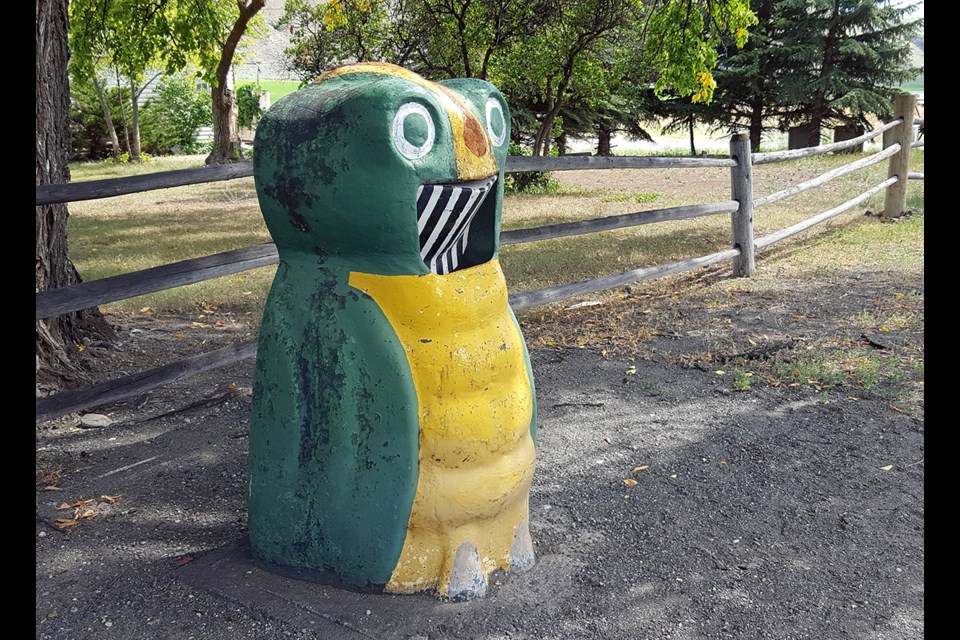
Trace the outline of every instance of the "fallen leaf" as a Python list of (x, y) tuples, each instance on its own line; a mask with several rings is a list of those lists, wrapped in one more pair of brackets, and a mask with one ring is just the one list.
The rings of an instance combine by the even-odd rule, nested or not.
[(68, 510), (74, 508), (74, 507), (69, 504), (65, 502), (63, 502), (56, 508), (59, 510)]
[(121, 495), (110, 496), (111, 495), (100, 495), (100, 499), (109, 503), (112, 504), (121, 499)]
[(880, 329), (881, 332), (888, 332), (890, 331), (888, 327), (884, 326), (880, 327)]
[(58, 519), (54, 521), (54, 526), (58, 529), (63, 529), (72, 526), (77, 525), (78, 521), (74, 519)]
[(231, 383), (227, 385), (228, 390), (229, 389), (236, 389), (237, 387), (238, 386), (234, 383)]
[(81, 344), (77, 344), (75, 345), (78, 351), (81, 352), (85, 350), (85, 345)]
[(87, 519), (92, 518), (96, 516), (95, 510), (87, 509), (75, 516), (76, 519)]
[(623, 480), (623, 484), (630, 486), (634, 486), (638, 484), (639, 483), (635, 480), (631, 478), (628, 478)]
[(226, 324), (222, 321), (217, 321), (213, 323), (214, 328), (215, 327), (224, 327), (225, 325)]
[(205, 328), (211, 326), (210, 324), (195, 321), (191, 323), (193, 327), (200, 328)]
[(904, 410), (894, 405), (891, 405), (891, 409), (899, 413), (904, 413)]
[(721, 375), (725, 374), (725, 371), (723, 370), (715, 370), (713, 373), (717, 375)]
[(64, 490), (60, 487), (51, 485), (50, 486), (46, 486), (42, 489), (45, 491), (60, 491)]
[(182, 338), (183, 336), (182, 332), (178, 331), (171, 334), (176, 338)]
[(884, 471), (888, 471), (892, 470), (893, 466), (894, 465), (886, 465), (882, 467), (880, 467), (880, 470)]
[(625, 373), (627, 375), (634, 375), (638, 372), (636, 366), (632, 366), (626, 370)]
[(611, 443), (611, 439), (609, 437), (605, 437), (603, 438), (604, 442), (605, 442), (609, 444)]
[(652, 310), (647, 309), (642, 311), (642, 314), (647, 315), (648, 315), (652, 314)]
[(139, 312), (145, 314), (153, 313), (154, 311), (151, 307), (147, 306), (140, 309)]
[(188, 563), (193, 561), (195, 559), (192, 555), (187, 555), (175, 561), (177, 566), (183, 566)]
[(728, 464), (727, 461), (723, 460), (722, 459), (719, 463), (720, 465), (724, 465)]
[(649, 465), (641, 465), (643, 466), (638, 466), (633, 468), (632, 471), (635, 472), (643, 471), (649, 469)]
[(678, 477), (677, 474), (672, 474), (670, 477), (670, 478), (675, 479)]
[(240, 295), (252, 295), (253, 292), (251, 291), (245, 291), (240, 293), (242, 294)]

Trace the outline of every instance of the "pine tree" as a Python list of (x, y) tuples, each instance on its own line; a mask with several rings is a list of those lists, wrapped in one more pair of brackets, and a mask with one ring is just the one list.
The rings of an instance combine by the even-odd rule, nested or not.
[(825, 125), (866, 125), (868, 113), (883, 119), (892, 115), (892, 96), (900, 92), (897, 86), (916, 76), (919, 70), (909, 66), (909, 40), (920, 33), (923, 20), (906, 20), (913, 8), (888, 0), (781, 0), (774, 5), (778, 21), (782, 26), (782, 51), (783, 77), (779, 82), (782, 102), (798, 107), (796, 112), (782, 116), (784, 124), (802, 123), (810, 126), (809, 146), (818, 145), (820, 128)]
[(676, 100), (670, 111), (675, 121), (683, 123), (691, 116), (733, 133), (748, 127), (753, 151), (759, 150), (763, 132), (795, 125), (810, 125), (811, 135), (807, 145), (819, 145), (819, 131), (823, 126), (865, 125), (870, 115), (880, 118), (890, 117), (892, 107), (891, 99), (902, 83), (915, 77), (919, 70), (909, 66), (909, 41), (921, 30), (921, 21), (906, 21), (912, 7), (895, 6), (892, 0), (751, 0), (751, 8), (758, 16), (759, 24), (751, 30), (748, 42), (741, 50), (729, 45), (721, 53), (713, 76), (718, 85), (710, 105), (681, 104)]

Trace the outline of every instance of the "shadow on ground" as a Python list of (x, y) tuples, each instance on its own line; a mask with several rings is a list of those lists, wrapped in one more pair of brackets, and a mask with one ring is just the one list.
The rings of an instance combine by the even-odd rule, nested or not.
[[(69, 421), (37, 430), (38, 464), (49, 481), (59, 469), (59, 491), (37, 490), (37, 638), (370, 638), (559, 639), (590, 638), (922, 638), (924, 624), (923, 405), (912, 410), (892, 409), (890, 385), (834, 389), (828, 403), (809, 387), (755, 385), (745, 392), (731, 392), (731, 379), (683, 357), (719, 342), (736, 349), (757, 330), (800, 339), (809, 326), (790, 326), (789, 319), (803, 314), (830, 336), (859, 331), (835, 300), (856, 287), (827, 286), (802, 293), (823, 310), (822, 317), (783, 310), (761, 292), (742, 292), (711, 308), (721, 317), (761, 317), (757, 325), (718, 342), (724, 324), (687, 300), (701, 320), (646, 342), (634, 353), (602, 353), (602, 348), (532, 348), (539, 403), (538, 464), (531, 496), (531, 527), (539, 562), (531, 572), (503, 577), (485, 600), (459, 604), (441, 603), (424, 596), (361, 595), (264, 574), (250, 565), (244, 549), (246, 434), (251, 365), (245, 362), (103, 410), (118, 422), (102, 430), (75, 430)], [(58, 505), (106, 495), (121, 499), (91, 503), (95, 515), (61, 531), (51, 524), (69, 512)], [(903, 284), (867, 288), (853, 296), (864, 309)], [(676, 310), (666, 298), (651, 309), (667, 321)]]

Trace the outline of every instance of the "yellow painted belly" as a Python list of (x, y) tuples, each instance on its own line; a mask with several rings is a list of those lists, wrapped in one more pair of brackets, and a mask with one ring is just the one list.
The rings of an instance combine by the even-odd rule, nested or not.
[(528, 494), (535, 463), (530, 427), (534, 401), (526, 366), (523, 341), (508, 307), (506, 284), (498, 261), (493, 261), (446, 275), (390, 276), (350, 273), (350, 285), (372, 297), (390, 322), (406, 352), (417, 394), (420, 425), (419, 480), (404, 546), (387, 591), (412, 592), (434, 588), (445, 595), (454, 554), (464, 541), (475, 544), (485, 575), (496, 569), (509, 569), (511, 544), (517, 527), (528, 520)]

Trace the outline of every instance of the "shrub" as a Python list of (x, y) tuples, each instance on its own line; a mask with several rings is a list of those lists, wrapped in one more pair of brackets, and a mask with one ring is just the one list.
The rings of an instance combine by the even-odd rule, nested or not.
[[(538, 171), (540, 172), (525, 172), (506, 174), (504, 188), (507, 194), (518, 193), (541, 194), (554, 193), (560, 190), (559, 181), (554, 177), (552, 172)], [(508, 155), (531, 155), (518, 144), (511, 141), (508, 150)]]
[(149, 99), (140, 111), (140, 132), (142, 149), (154, 154), (171, 154), (175, 146), (182, 150), (196, 144), (197, 129), (212, 124), (212, 112), (209, 94), (199, 89), (192, 80), (182, 77), (171, 77), (163, 80), (158, 87), (155, 95)]
[(261, 91), (258, 85), (245, 84), (240, 86), (236, 91), (236, 95), (238, 107), (238, 126), (244, 128), (252, 128), (259, 120), (263, 113), (263, 110), (260, 105), (260, 99)]

